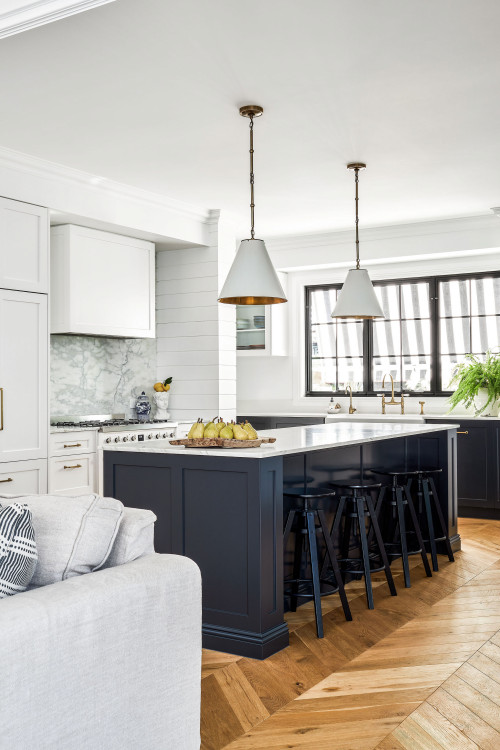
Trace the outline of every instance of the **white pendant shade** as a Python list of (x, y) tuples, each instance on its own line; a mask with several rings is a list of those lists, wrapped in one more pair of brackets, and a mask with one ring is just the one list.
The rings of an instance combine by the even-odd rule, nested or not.
[(257, 239), (244, 239), (241, 243), (220, 294), (218, 301), (222, 303), (243, 305), (272, 304), (286, 302), (287, 300), (266, 248), (263, 240)]
[(331, 316), (333, 318), (354, 318), (361, 319), (384, 318), (384, 314), (376, 295), (367, 270), (360, 268), (355, 268), (349, 270), (342, 288), (339, 294), (337, 302)]

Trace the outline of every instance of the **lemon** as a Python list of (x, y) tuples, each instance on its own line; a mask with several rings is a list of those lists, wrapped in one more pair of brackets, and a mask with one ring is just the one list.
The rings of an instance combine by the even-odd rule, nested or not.
[(169, 391), (170, 389), (170, 385), (168, 384), (164, 386), (162, 384), (162, 390), (165, 391)]
[(165, 389), (162, 383), (160, 382), (158, 382), (154, 384), (154, 390), (158, 392), (161, 392), (165, 390)]

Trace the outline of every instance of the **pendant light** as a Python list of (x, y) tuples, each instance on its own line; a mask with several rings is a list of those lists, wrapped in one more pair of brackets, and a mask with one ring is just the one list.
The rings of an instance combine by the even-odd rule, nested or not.
[(366, 168), (366, 163), (348, 163), (347, 169), (355, 171), (355, 208), (356, 216), (355, 220), (356, 242), (356, 267), (349, 270), (331, 316), (333, 318), (347, 318), (364, 319), (385, 318), (384, 314), (376, 295), (367, 270), (360, 267), (359, 249), (358, 214), (358, 194), (359, 170)]
[(253, 132), (254, 118), (262, 115), (264, 109), (257, 105), (248, 105), (240, 108), (240, 115), (250, 119), (250, 191), (251, 226), (250, 238), (242, 240), (239, 248), (222, 289), (218, 301), (222, 303), (238, 305), (265, 305), (286, 302), (287, 300), (266, 248), (263, 240), (255, 238), (254, 221), (254, 207)]

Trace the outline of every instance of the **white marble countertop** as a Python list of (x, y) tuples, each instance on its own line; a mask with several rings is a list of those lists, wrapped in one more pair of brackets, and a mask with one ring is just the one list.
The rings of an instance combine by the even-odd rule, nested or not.
[(61, 433), (69, 433), (85, 431), (97, 431), (101, 428), (97, 427), (62, 427), (50, 426), (50, 434)]
[(339, 422), (331, 424), (284, 428), (276, 430), (267, 430), (260, 433), (260, 437), (276, 437), (276, 442), (272, 444), (263, 444), (260, 448), (234, 449), (213, 448), (209, 449), (203, 448), (196, 449), (170, 445), (168, 440), (159, 440), (152, 443), (128, 445), (105, 445), (104, 450), (149, 453), (181, 454), (187, 451), (189, 455), (212, 456), (232, 458), (265, 458), (366, 443), (375, 441), (430, 433), (450, 429), (456, 429), (456, 424), (443, 425), (409, 424), (351, 423)]

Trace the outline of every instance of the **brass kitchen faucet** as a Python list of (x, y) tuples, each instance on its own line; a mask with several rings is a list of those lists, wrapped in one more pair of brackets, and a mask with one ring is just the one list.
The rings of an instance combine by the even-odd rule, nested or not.
[[(386, 402), (386, 396), (384, 393), (382, 396), (382, 414), (386, 413), (385, 409), (387, 405), (401, 405), (401, 414), (405, 414), (404, 405), (404, 397), (402, 392), (400, 401), (396, 401), (394, 398), (394, 381), (393, 377), (389, 372), (389, 376), (391, 380), (391, 400)], [(384, 375), (382, 382), (382, 389), (384, 386), (387, 375)]]

